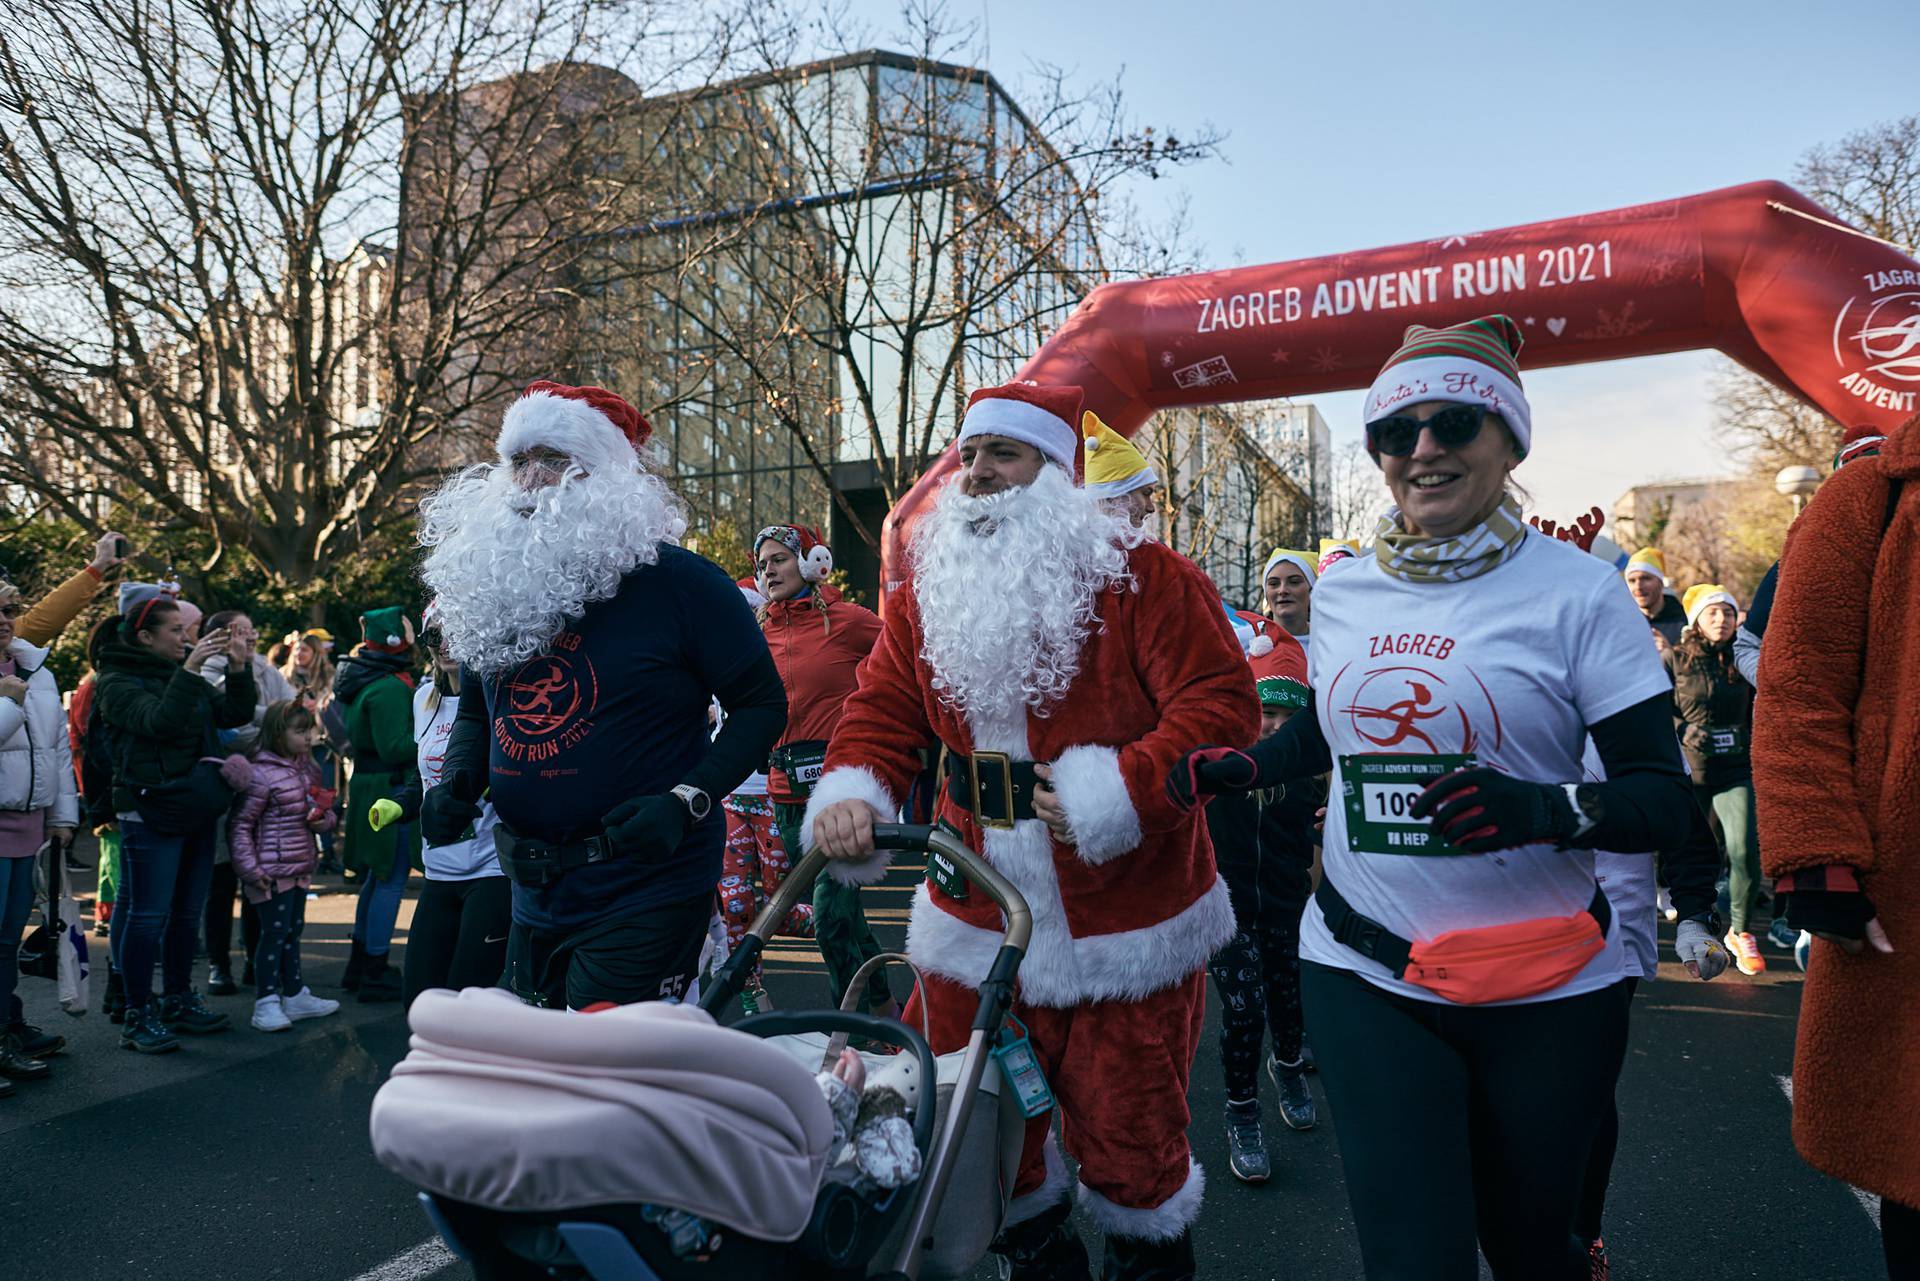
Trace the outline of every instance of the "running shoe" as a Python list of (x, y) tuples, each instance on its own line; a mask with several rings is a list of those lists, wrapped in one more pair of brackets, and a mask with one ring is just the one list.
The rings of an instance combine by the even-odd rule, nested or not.
[(293, 1024), (283, 1007), (282, 999), (278, 994), (257, 999), (250, 1022), (252, 1027), (263, 1032), (277, 1032), (289, 1030)]
[(1658, 886), (1656, 893), (1656, 908), (1668, 923), (1677, 922), (1678, 918), (1677, 908), (1673, 905), (1668, 888), (1664, 886)]
[(1610, 1262), (1603, 1238), (1596, 1238), (1591, 1244), (1588, 1251), (1589, 1267), (1589, 1281), (1610, 1281)]
[(1792, 929), (1783, 917), (1774, 917), (1767, 932), (1769, 940), (1773, 945), (1784, 951), (1792, 951), (1797, 941), (1798, 931)]
[(335, 1000), (319, 997), (312, 993), (309, 987), (303, 986), (298, 992), (282, 997), (281, 1006), (288, 1019), (294, 1022), (333, 1015), (339, 1011), (340, 1003)]
[(1291, 1130), (1302, 1131), (1312, 1129), (1318, 1121), (1315, 1101), (1305, 1079), (1306, 1068), (1304, 1062), (1285, 1064), (1270, 1054), (1267, 1068), (1279, 1092), (1279, 1109), (1283, 1121)]
[(1765, 971), (1767, 965), (1751, 932), (1729, 930), (1723, 941), (1739, 969), (1744, 975), (1755, 976)]
[(1242, 1104), (1228, 1103), (1226, 1117), (1230, 1155), (1229, 1162), (1231, 1172), (1241, 1181), (1254, 1184), (1267, 1182), (1271, 1176), (1271, 1163), (1265, 1147), (1258, 1100)]
[(234, 995), (239, 991), (228, 967), (213, 966), (209, 970), (206, 989), (209, 995)]

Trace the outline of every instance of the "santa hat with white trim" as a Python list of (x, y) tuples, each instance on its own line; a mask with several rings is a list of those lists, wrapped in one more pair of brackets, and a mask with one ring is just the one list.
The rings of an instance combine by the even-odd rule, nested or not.
[(1081, 425), (1085, 441), (1084, 488), (1100, 498), (1116, 498), (1161, 483), (1158, 474), (1141, 453), (1126, 439), (1106, 424), (1092, 410), (1082, 413)]
[(1085, 393), (1079, 386), (1041, 386), (1030, 383), (1016, 383), (976, 390), (970, 398), (957, 441), (988, 435), (1003, 437), (1030, 445), (1071, 473), (1075, 473), (1081, 452), (1081, 436), (1077, 426)]
[(1441, 328), (1413, 324), (1405, 332), (1401, 347), (1390, 357), (1368, 391), (1363, 421), (1369, 424), (1409, 405), (1427, 402), (1478, 404), (1501, 417), (1511, 430), (1522, 458), (1530, 451), (1531, 431), (1530, 407), (1522, 389), (1517, 357), (1524, 343), (1518, 324), (1509, 316), (1497, 314)]
[(545, 380), (530, 383), (505, 413), (496, 448), (502, 462), (532, 448), (543, 447), (559, 451), (588, 471), (637, 465), (637, 451), (651, 439), (652, 426), (629, 401), (609, 390), (592, 386), (572, 386)]

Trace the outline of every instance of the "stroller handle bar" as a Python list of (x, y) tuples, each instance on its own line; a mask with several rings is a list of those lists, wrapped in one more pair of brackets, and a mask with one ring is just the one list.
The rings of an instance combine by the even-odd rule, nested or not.
[[(1014, 1002), (1016, 975), (1031, 937), (1032, 919), (1027, 901), (1010, 881), (948, 828), (932, 825), (876, 824), (873, 831), (875, 850), (921, 852), (947, 863), (998, 905), (1006, 921), (1002, 944), (979, 990), (979, 1002), (945, 1124), (927, 1165), (891, 1275), (910, 1279), (918, 1276), (922, 1253), (930, 1245), (933, 1220), (950, 1181), (956, 1159), (994, 1043)], [(737, 996), (769, 940), (828, 865), (825, 854), (811, 849), (783, 882), (701, 996), (700, 1007), (715, 1015)], [(935, 1097), (929, 1077), (928, 1112)]]

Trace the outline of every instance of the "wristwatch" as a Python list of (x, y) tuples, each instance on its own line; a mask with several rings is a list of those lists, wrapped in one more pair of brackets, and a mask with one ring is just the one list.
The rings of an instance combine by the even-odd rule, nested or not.
[(689, 784), (682, 784), (671, 789), (671, 793), (683, 802), (691, 815), (692, 821), (696, 823), (704, 820), (711, 811), (711, 800), (707, 793)]
[(1604, 815), (1604, 806), (1597, 788), (1589, 783), (1565, 783), (1562, 787), (1571, 806), (1576, 822), (1575, 831), (1566, 839), (1569, 844), (1579, 840), (1596, 827)]

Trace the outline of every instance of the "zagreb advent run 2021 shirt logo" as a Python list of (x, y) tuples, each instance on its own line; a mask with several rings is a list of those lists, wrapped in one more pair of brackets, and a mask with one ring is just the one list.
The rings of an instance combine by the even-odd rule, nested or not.
[(493, 729), (498, 748), (512, 761), (533, 764), (549, 761), (587, 741), (594, 729), (593, 715), (598, 703), (597, 675), (590, 658), (580, 651), (582, 638), (571, 632), (563, 632), (552, 642), (551, 651), (529, 660), (500, 683), (495, 703)]
[(1369, 637), (1369, 661), (1346, 664), (1335, 677), (1328, 693), (1328, 706), (1345, 720), (1357, 743), (1370, 751), (1437, 754), (1474, 753), (1498, 748), (1503, 735), (1498, 711), (1490, 691), (1471, 667), (1456, 657), (1457, 643), (1452, 637), (1407, 633)]
[[(1913, 385), (1920, 382), (1920, 287), (1920, 272), (1906, 269), (1868, 273), (1865, 278), (1872, 293), (1851, 297), (1836, 316), (1832, 337), (1834, 359), (1846, 372), (1839, 381), (1850, 393), (1877, 408), (1910, 413), (1916, 408), (1917, 393)], [(1864, 362), (1864, 371), (1854, 367)]]

